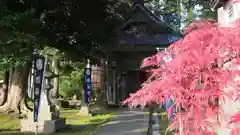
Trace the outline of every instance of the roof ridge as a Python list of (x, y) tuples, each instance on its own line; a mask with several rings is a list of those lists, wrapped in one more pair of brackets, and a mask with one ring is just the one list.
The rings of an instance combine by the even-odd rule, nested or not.
[(133, 11), (137, 9), (135, 8), (139, 8), (138, 7), (142, 9), (149, 17), (150, 15), (150, 18), (154, 21), (159, 24), (164, 25), (172, 31), (174, 32), (178, 32), (176, 31), (172, 28), (172, 27), (167, 24), (163, 22), (164, 21), (150, 10), (150, 9), (143, 5), (139, 4), (135, 4), (133, 7)]

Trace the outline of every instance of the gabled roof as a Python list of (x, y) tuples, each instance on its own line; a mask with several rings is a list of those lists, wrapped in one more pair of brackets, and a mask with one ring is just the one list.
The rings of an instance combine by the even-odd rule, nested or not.
[(160, 26), (162, 26), (168, 30), (173, 32), (173, 29), (162, 21), (164, 20), (162, 19), (161, 18), (157, 16), (147, 8), (146, 7), (139, 4), (137, 4), (133, 6), (132, 10), (132, 12), (133, 10), (132, 15), (129, 20), (124, 23), (121, 27), (122, 28), (124, 27), (133, 21), (132, 18), (134, 15), (134, 13), (139, 12), (139, 11), (144, 13), (148, 18), (149, 16), (149, 20), (150, 19)]
[[(133, 8), (131, 17), (122, 25), (118, 31), (118, 36), (119, 44), (136, 45), (166, 45), (170, 44), (174, 42), (182, 37), (181, 33), (179, 32), (174, 31), (168, 24), (164, 23), (163, 18), (161, 18), (157, 16), (144, 6), (139, 4), (135, 4)], [(134, 28), (132, 27), (137, 27), (132, 31), (130, 31)]]

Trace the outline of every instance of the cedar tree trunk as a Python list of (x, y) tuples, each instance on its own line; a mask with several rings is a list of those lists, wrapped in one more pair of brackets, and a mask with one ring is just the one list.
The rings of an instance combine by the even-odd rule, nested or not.
[(59, 66), (59, 60), (55, 58), (52, 63), (52, 66), (54, 71), (53, 71), (56, 76), (53, 81), (54, 81), (53, 85), (52, 94), (52, 96), (51, 94), (52, 98), (58, 98), (59, 96), (59, 68), (60, 64)]
[(4, 78), (2, 88), (0, 90), (0, 106), (4, 104), (5, 104), (5, 103), (7, 99), (8, 92), (9, 78), (9, 72), (7, 69), (4, 73)]
[(28, 77), (30, 66), (32, 64), (28, 63), (27, 63), (23, 65), (23, 66), (15, 68), (13, 72), (13, 74), (11, 82), (11, 86), (8, 94), (6, 103), (2, 106), (0, 106), (0, 112), (6, 112), (13, 111), (19, 113), (19, 114), (24, 113), (25, 110), (26, 112), (27, 106), (26, 108), (25, 101), (27, 92), (26, 89)]

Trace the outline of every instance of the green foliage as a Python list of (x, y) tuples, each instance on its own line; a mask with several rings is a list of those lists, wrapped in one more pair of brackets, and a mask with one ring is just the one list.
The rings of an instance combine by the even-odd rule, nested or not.
[(40, 48), (45, 45), (44, 39), (40, 38), (36, 32), (34, 33), (29, 33), (25, 31), (26, 26), (27, 27), (31, 27), (31, 25), (27, 25), (32, 19), (34, 12), (33, 10), (29, 10), (24, 12), (15, 12), (5, 9), (1, 9), (0, 12), (0, 47), (0, 66), (4, 68), (6, 67), (13, 66), (21, 65), (24, 62), (30, 58), (35, 50)]
[(55, 59), (60, 59), (60, 61), (63, 57), (64, 59), (64, 52), (62, 52), (58, 49), (50, 46), (46, 46), (43, 48), (44, 49), (39, 52), (41, 53), (45, 56), (46, 56), (51, 59), (51, 60), (57, 58)]
[[(82, 84), (83, 70), (84, 66), (84, 62), (76, 62), (66, 58), (65, 52), (62, 52), (58, 49), (51, 47), (46, 46), (43, 50), (40, 51), (40, 53), (46, 56), (47, 56), (48, 59), (47, 76), (55, 76), (54, 70), (52, 66), (52, 62), (57, 59), (60, 63), (59, 64), (59, 73), (60, 85), (59, 83), (60, 89), (60, 95), (64, 97), (62, 98), (71, 98), (76, 94), (78, 98), (81, 98)], [(82, 61), (80, 58), (79, 61)]]
[(4, 71), (2, 70), (0, 70), (0, 80), (3, 80), (4, 76)]
[[(115, 29), (122, 24), (123, 19), (123, 15), (128, 7), (128, 4), (124, 4), (123, 2), (119, 1), (98, 0), (93, 2), (91, 1), (87, 1), (83, 2), (78, 0), (63, 0), (58, 2), (53, 3), (53, 5), (48, 5), (48, 7), (43, 7), (43, 9), (47, 9), (45, 12), (43, 12), (44, 15), (41, 32), (52, 44), (51, 46), (55, 47), (66, 52), (70, 52), (71, 55), (77, 57), (87, 56), (91, 50), (96, 49), (106, 48), (109, 43), (110, 38), (114, 36)], [(48, 8), (53, 7), (55, 8), (48, 9)], [(53, 6), (57, 4), (59, 6)]]
[(162, 14), (165, 18), (164, 21), (168, 21), (167, 22), (173, 29), (178, 30), (179, 30), (180, 27), (185, 26), (198, 19), (198, 18), (201, 19), (216, 18), (215, 13), (209, 9), (208, 5), (206, 2), (206, 0), (169, 0), (165, 1), (159, 0), (148, 0), (146, 4), (148, 8), (149, 8), (155, 13), (158, 15), (162, 16)]
[(91, 50), (97, 48), (101, 48), (107, 45), (109, 40), (113, 35), (115, 28), (119, 25), (123, 19), (123, 15), (129, 6), (120, 1), (113, 1), (103, 0), (94, 1), (94, 5), (91, 0), (83, 2), (75, 0), (63, 0), (59, 1), (39, 0), (35, 1), (23, 0), (19, 1), (13, 0), (4, 1), (2, 6), (6, 8), (0, 8), (0, 66), (5, 67), (18, 65), (31, 58), (33, 52), (37, 53), (45, 47), (45, 46), (54, 47), (60, 50), (57, 54), (61, 55), (61, 52), (64, 52), (64, 57), (70, 56), (64, 59), (74, 59), (78, 61), (81, 60), (88, 55)]
[(61, 95), (65, 98), (71, 98), (76, 94), (78, 98), (81, 98), (83, 87), (83, 81), (82, 83), (83, 79), (83, 69), (79, 68), (77, 69), (76, 69), (69, 74), (67, 75), (60, 76), (60, 95)]
[[(94, 131), (95, 131), (102, 126), (108, 122), (109, 122), (117, 115), (114, 113), (110, 113), (105, 115), (87, 116), (82, 116), (78, 115), (79, 110), (69, 109), (60, 109), (61, 113), (60, 117), (66, 118), (66, 124), (69, 125), (66, 129), (61, 130), (55, 133), (45, 133), (40, 135), (92, 135)], [(0, 123), (1, 135), (32, 135), (35, 133), (24, 133), (19, 131), (20, 126), (20, 121), (15, 115), (10, 113), (11, 114), (0, 114), (0, 120), (2, 123), (1, 125)]]

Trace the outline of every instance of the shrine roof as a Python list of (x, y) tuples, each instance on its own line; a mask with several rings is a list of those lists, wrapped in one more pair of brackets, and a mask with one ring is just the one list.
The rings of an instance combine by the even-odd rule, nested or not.
[[(173, 31), (173, 29), (171, 27), (164, 23), (163, 19), (159, 17), (156, 15), (146, 7), (145, 6), (140, 4), (135, 4), (137, 5), (133, 6), (132, 13), (132, 15), (129, 20), (124, 23), (121, 28), (123, 28), (130, 23), (134, 21), (140, 21), (140, 20), (133, 20), (138, 18), (135, 18), (135, 17), (138, 12), (142, 13), (143, 17), (145, 14), (145, 17), (148, 17), (144, 19), (150, 19), (147, 21), (151, 21), (156, 23), (157, 24), (159, 25), (157, 26), (164, 28), (163, 30), (170, 31), (174, 32)], [(141, 22), (142, 21), (144, 20), (141, 20)]]
[(143, 5), (139, 4), (135, 4), (133, 8), (131, 15), (127, 21), (122, 25), (118, 31), (118, 43), (120, 44), (135, 45), (166, 45), (170, 44), (174, 42), (182, 37), (181, 33), (178, 31), (174, 31), (169, 25), (164, 22), (163, 18), (161, 18), (157, 16), (147, 8)]

